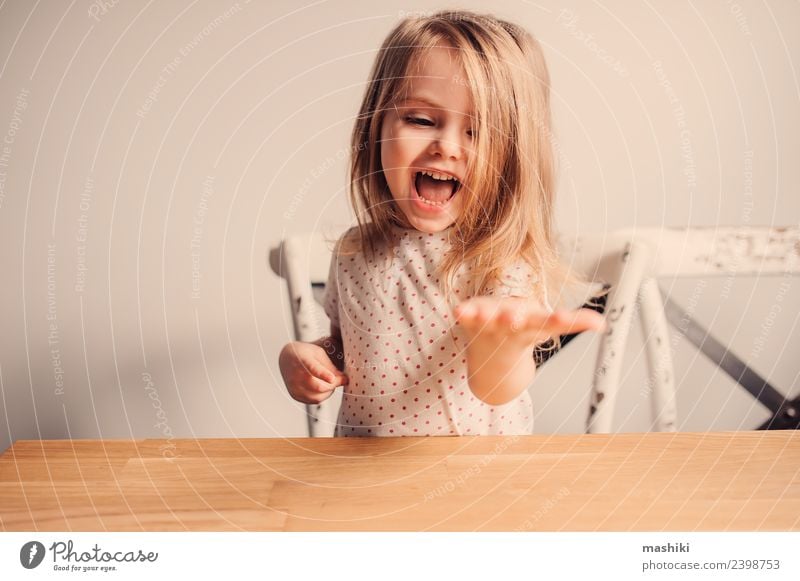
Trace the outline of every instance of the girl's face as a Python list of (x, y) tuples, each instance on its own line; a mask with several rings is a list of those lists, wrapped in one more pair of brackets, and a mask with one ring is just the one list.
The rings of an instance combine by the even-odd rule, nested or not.
[(455, 49), (438, 45), (421, 57), (419, 67), (410, 75), (408, 97), (386, 112), (381, 129), (381, 161), (384, 175), (394, 201), (410, 225), (417, 230), (428, 233), (440, 232), (451, 226), (460, 214), (468, 188), (462, 186), (472, 145), (473, 121), (471, 97), (463, 69), (458, 61)]

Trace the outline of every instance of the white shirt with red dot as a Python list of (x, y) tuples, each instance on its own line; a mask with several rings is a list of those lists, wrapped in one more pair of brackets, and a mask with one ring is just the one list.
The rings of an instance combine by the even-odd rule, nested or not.
[[(527, 389), (514, 400), (502, 405), (489, 405), (474, 397), (468, 385), (465, 352), (467, 338), (462, 328), (454, 324), (454, 314), (440, 292), (436, 270), (447, 248), (448, 231), (432, 234), (397, 227), (393, 230), (398, 242), (386, 250), (378, 250), (374, 259), (368, 260), (363, 254), (333, 255), (324, 302), (325, 310), (332, 323), (341, 329), (345, 362), (344, 372), (348, 375), (335, 432), (335, 436), (430, 436), (531, 434), (533, 426), (532, 401)], [(503, 284), (489, 293), (498, 296), (530, 296), (537, 279), (529, 267), (521, 262), (504, 273)], [(454, 295), (465, 300), (471, 272), (462, 267), (454, 279)]]

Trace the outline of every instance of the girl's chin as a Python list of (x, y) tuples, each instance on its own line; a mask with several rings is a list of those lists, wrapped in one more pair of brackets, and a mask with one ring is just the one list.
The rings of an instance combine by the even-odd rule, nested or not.
[(410, 215), (406, 214), (406, 218), (413, 228), (424, 233), (437, 233), (445, 230), (452, 226), (455, 220), (448, 215), (444, 214), (435, 218), (429, 217), (423, 217), (416, 215)]
[(450, 223), (438, 225), (422, 224), (414, 224), (415, 229), (421, 232), (431, 234), (442, 232), (446, 230), (451, 226), (452, 226), (453, 222), (448, 222)]

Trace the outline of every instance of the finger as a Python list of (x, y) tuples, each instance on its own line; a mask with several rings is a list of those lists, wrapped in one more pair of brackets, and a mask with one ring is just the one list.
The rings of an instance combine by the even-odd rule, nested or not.
[(473, 305), (474, 313), (472, 317), (467, 323), (470, 329), (479, 333), (491, 333), (496, 331), (498, 327), (497, 321), (498, 311), (497, 305), (486, 301), (478, 301)]
[(571, 334), (591, 330), (602, 332), (607, 328), (604, 317), (595, 311), (588, 309), (579, 309), (575, 311), (558, 311), (554, 312), (549, 321), (548, 326), (554, 333), (562, 334)]
[(308, 373), (314, 377), (329, 383), (334, 383), (337, 379), (338, 370), (334, 370), (330, 369), (322, 363), (318, 361), (312, 361), (308, 363), (307, 368)]
[[(486, 333), (514, 331), (518, 330), (524, 317), (525, 305), (520, 302), (514, 301), (499, 300), (494, 298), (480, 297), (462, 303), (457, 313), (459, 323), (465, 327), (475, 332)], [(517, 328), (511, 329), (515, 324)]]
[(556, 321), (553, 317), (553, 313), (543, 310), (536, 310), (534, 311), (521, 311), (516, 314), (514, 322), (515, 327), (515, 331), (528, 333), (532, 332), (537, 333), (544, 331), (550, 332), (555, 327), (554, 322)]
[(332, 378), (328, 380), (323, 380), (327, 383), (333, 386), (334, 388), (346, 385), (350, 382), (348, 376), (342, 373), (338, 369), (332, 372), (329, 372)]
[(592, 330), (600, 332), (607, 330), (607, 322), (604, 316), (590, 309), (579, 309), (576, 313), (576, 318), (580, 323), (584, 330)]
[(348, 384), (349, 380), (348, 376), (342, 373), (337, 372), (334, 381), (328, 382), (337, 387), (344, 386)]
[(517, 309), (502, 309), (495, 318), (495, 320), (499, 327), (515, 332), (519, 329), (521, 318), (521, 312)]
[(476, 330), (478, 326), (477, 316), (478, 310), (476, 305), (474, 302), (468, 301), (457, 306), (455, 310), (456, 323), (468, 330)]
[(327, 382), (319, 379), (315, 377), (310, 377), (307, 384), (307, 391), (318, 394), (323, 394), (331, 392), (335, 390), (337, 386)]
[(498, 320), (504, 328), (512, 332), (517, 333), (527, 330), (529, 323), (534, 327), (538, 329), (546, 318), (548, 313), (540, 313), (538, 308), (533, 308), (530, 302), (521, 300), (507, 303), (504, 305), (502, 313), (498, 316)]
[(455, 312), (456, 322), (463, 323), (474, 318), (476, 311), (476, 306), (474, 300), (469, 300), (463, 302), (459, 304), (455, 307)]

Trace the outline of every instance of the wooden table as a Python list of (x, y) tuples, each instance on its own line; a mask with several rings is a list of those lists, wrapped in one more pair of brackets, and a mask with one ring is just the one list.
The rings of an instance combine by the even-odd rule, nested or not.
[(267, 530), (290, 531), (327, 530), (432, 530), (441, 531), (506, 530), (590, 531), (599, 530), (800, 530), (800, 433), (766, 432), (480, 437), (294, 439), (241, 439), (108, 441), (104, 440), (18, 441), (0, 457), (0, 530), (23, 530)]

